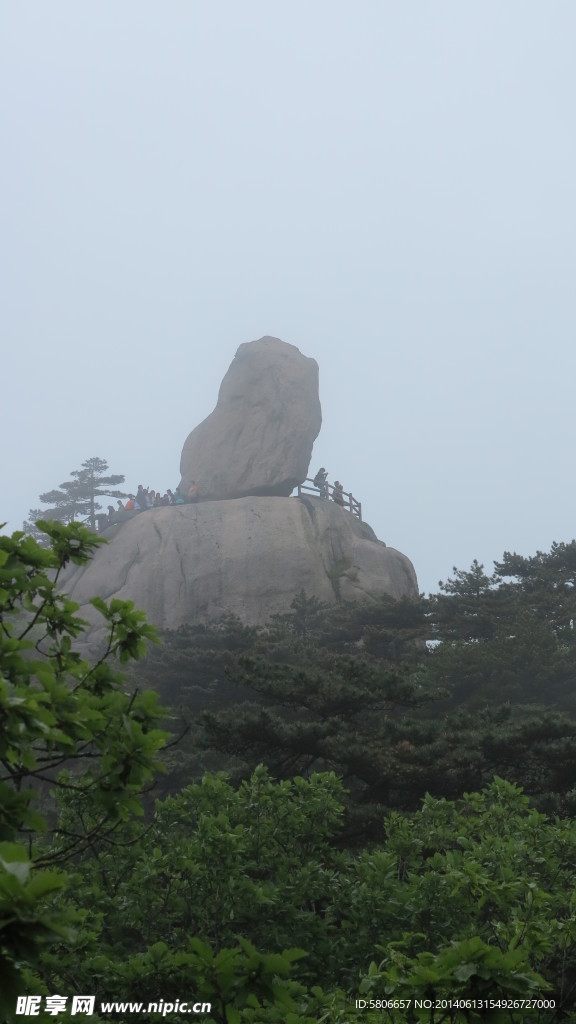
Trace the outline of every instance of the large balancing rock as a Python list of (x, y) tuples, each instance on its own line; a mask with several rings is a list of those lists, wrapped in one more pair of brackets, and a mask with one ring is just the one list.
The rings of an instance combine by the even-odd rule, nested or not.
[(62, 582), (63, 589), (81, 606), (80, 614), (96, 627), (88, 641), (96, 650), (103, 639), (101, 618), (88, 603), (94, 595), (133, 601), (148, 614), (149, 621), (158, 627), (174, 629), (183, 624), (216, 621), (232, 612), (247, 624), (264, 624), (274, 612), (287, 612), (295, 595), (301, 590), (332, 605), (342, 601), (362, 601), (385, 594), (395, 598), (419, 596), (416, 576), (410, 559), (377, 539), (372, 528), (332, 502), (314, 498), (245, 497), (240, 499), (152, 509), (106, 531), (109, 543), (98, 550), (87, 566), (69, 570)]
[(198, 484), (200, 500), (217, 500), (254, 495), (288, 496), (307, 476), (314, 441), (321, 427), (321, 408), (318, 393), (318, 366), (315, 360), (302, 355), (296, 347), (272, 337), (241, 345), (221, 384), (216, 409), (187, 437), (182, 452), (180, 489), (185, 495), (193, 480)]

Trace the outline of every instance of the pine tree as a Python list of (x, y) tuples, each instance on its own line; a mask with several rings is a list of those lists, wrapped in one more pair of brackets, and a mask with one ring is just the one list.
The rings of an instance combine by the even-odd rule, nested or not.
[[(113, 488), (124, 481), (125, 477), (121, 475), (104, 475), (109, 466), (106, 461), (96, 456), (83, 462), (81, 470), (71, 471), (72, 480), (61, 483), (58, 488), (40, 495), (40, 501), (51, 506), (50, 517), (64, 522), (70, 522), (80, 519), (87, 523), (94, 531), (96, 527), (96, 514), (102, 507), (96, 498), (105, 496), (117, 498), (128, 497), (127, 493)], [(37, 513), (33, 509), (30, 514), (30, 518)], [(43, 512), (44, 519), (48, 513)]]
[(43, 519), (45, 512), (41, 509), (30, 509), (27, 521), (23, 522), (22, 527), (24, 533), (34, 539), (39, 546), (47, 549), (50, 545), (50, 541), (47, 535), (40, 530), (37, 525), (38, 521)]
[(432, 670), (439, 680), (453, 690), (459, 701), (482, 703), (508, 700), (516, 704), (532, 700), (576, 710), (572, 700), (576, 675), (576, 540), (568, 544), (553, 544), (550, 553), (539, 552), (528, 558), (506, 552), (490, 577), (485, 574), (482, 566), (474, 562), (469, 572), (454, 570), (456, 577), (440, 585), (441, 593), (430, 598), (430, 635), (437, 643), (430, 661)]

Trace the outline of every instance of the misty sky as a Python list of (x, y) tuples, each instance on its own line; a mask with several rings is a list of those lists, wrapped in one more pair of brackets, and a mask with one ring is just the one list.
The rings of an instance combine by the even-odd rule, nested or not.
[(126, 0), (74, 1), (4, 3), (0, 31), (2, 250), (2, 432), (0, 520), (18, 530), (41, 493), (58, 485), (87, 458), (101, 455), (132, 491), (140, 482), (163, 490), (178, 484), (180, 452), (186, 436), (215, 406), (218, 388), (239, 344), (270, 334), (296, 345), (319, 362), (323, 426), (314, 450), (311, 476), (322, 463), (356, 495), (378, 536), (411, 557), (424, 593), (477, 557), (489, 570), (506, 549), (528, 555), (575, 536), (574, 412), (576, 239), (575, 163), (576, 7), (573, 1), (311, 0)]

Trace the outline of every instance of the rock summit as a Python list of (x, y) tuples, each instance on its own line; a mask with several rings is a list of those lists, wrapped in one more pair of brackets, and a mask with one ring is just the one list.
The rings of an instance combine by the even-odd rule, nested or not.
[(214, 411), (192, 431), (186, 440), (182, 451), (180, 491), (186, 495), (193, 480), (197, 483), (200, 500), (224, 500), (247, 496), (289, 496), (295, 487), (306, 479), (314, 442), (320, 430), (322, 420), (318, 389), (318, 366), (315, 360), (302, 355), (296, 347), (273, 337), (264, 337), (240, 346), (222, 382)]
[[(334, 487), (331, 500), (309, 487), (290, 498), (291, 491), (306, 480), (313, 444), (321, 425), (317, 364), (292, 345), (267, 337), (240, 347), (222, 383), (216, 408), (186, 439), (181, 460), (180, 495), (189, 495), (189, 503), (125, 513), (104, 532), (109, 543), (98, 550), (87, 567), (70, 567), (61, 582), (93, 627), (85, 643), (96, 652), (104, 638), (103, 622), (89, 602), (95, 596), (133, 601), (158, 628), (173, 629), (188, 623), (216, 621), (232, 613), (248, 624), (265, 624), (273, 613), (288, 611), (296, 594), (302, 591), (327, 603), (364, 601), (384, 595), (418, 597), (416, 574), (408, 558), (379, 540), (370, 526), (360, 520), (360, 504), (339, 505)], [(189, 489), (194, 480), (198, 494)]]

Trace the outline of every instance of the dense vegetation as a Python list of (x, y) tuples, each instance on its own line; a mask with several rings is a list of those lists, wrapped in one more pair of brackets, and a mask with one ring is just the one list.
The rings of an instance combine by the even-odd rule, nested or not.
[(210, 626), (187, 627), (164, 636), (162, 650), (153, 651), (139, 673), (194, 726), (173, 760), (181, 783), (194, 777), (200, 767), (221, 767), (245, 775), (264, 762), (278, 779), (333, 769), (351, 791), (354, 804), (376, 822), (382, 819), (382, 810), (416, 810), (426, 793), (452, 799), (489, 784), (495, 775), (522, 784), (541, 810), (571, 814), (574, 808), (576, 637), (576, 544), (554, 545), (550, 553), (529, 559), (507, 554), (490, 578), (477, 563), (440, 586), (440, 594), (413, 602), (384, 598), (364, 606), (342, 606), (329, 610), (302, 594), (295, 599), (290, 615), (276, 616), (266, 629), (249, 629), (233, 619)]
[[(141, 658), (153, 632), (129, 602), (92, 602), (109, 623), (109, 643), (99, 662), (90, 665), (73, 650), (83, 628), (74, 605), (58, 592), (58, 575), (69, 560), (82, 564), (100, 541), (78, 524), (39, 523), (51, 542), (47, 550), (22, 533), (0, 539), (0, 1019), (15, 1021), (18, 996), (43, 996), (38, 1021), (83, 1019), (70, 1011), (73, 994), (96, 994), (94, 1021), (190, 1021), (177, 999), (211, 1003), (200, 1019), (219, 1024), (300, 1024), (364, 1022), (556, 1021), (572, 1019), (576, 1008), (576, 825), (573, 820), (576, 723), (573, 714), (576, 542), (527, 559), (507, 554), (489, 578), (477, 563), (444, 584), (434, 598), (331, 610), (300, 594), (289, 615), (276, 617), (266, 629), (248, 629), (235, 620), (171, 633), (125, 676), (114, 665)], [(142, 1003), (141, 1011), (102, 1011), (103, 1001)], [(45, 998), (67, 993), (66, 1007), (49, 1014)], [(146, 1009), (161, 999), (174, 1004), (168, 1013)]]

